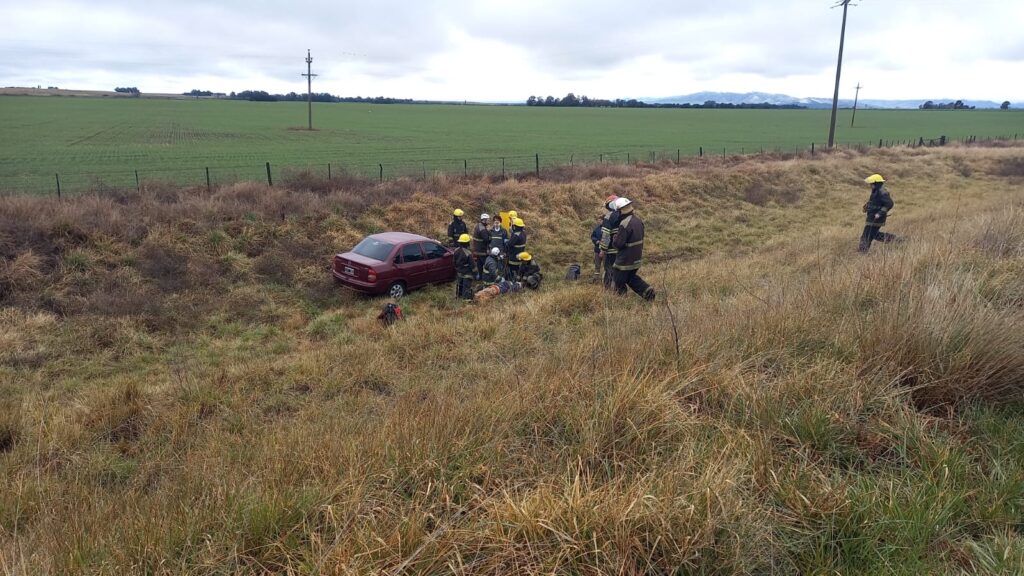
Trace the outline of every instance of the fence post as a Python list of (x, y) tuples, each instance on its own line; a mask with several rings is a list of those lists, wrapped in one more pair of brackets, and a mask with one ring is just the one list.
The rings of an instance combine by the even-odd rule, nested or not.
[(205, 170), (206, 180), (208, 193), (212, 192), (211, 191), (211, 185), (209, 167), (206, 167)]
[(328, 163), (327, 168), (328, 166), (328, 177), (329, 181), (332, 180), (332, 170), (331, 163)]
[(135, 170), (135, 177), (137, 186), (137, 190), (140, 194), (141, 192), (141, 188), (140, 181), (138, 173), (138, 170)]
[(603, 153), (601, 153), (600, 156), (600, 163), (603, 164)]
[(426, 172), (425, 165), (425, 161), (423, 161), (422, 164), (422, 174), (424, 181), (426, 178)]
[(574, 156), (572, 153), (570, 156), (570, 166), (573, 167), (574, 167)]
[(466, 159), (464, 159), (464, 176), (468, 176), (468, 160)]
[(266, 170), (267, 176), (268, 186), (273, 186), (272, 180), (271, 167), (270, 162), (266, 162)]
[(535, 172), (537, 177), (541, 176), (540, 175), (539, 168), (539, 153), (535, 153)]
[(676, 164), (678, 165), (680, 162), (680, 149), (677, 149), (677, 155)]
[(704, 148), (702, 145), (697, 153), (697, 157), (699, 158), (703, 158), (704, 156)]
[(505, 158), (503, 157), (501, 158), (502, 172), (502, 178), (504, 179), (506, 178), (505, 165)]
[(61, 198), (61, 188), (60, 184), (59, 173), (55, 174), (57, 189), (57, 197), (59, 201)]
[(813, 156), (815, 153), (815, 144), (816, 143), (812, 142), (811, 147), (811, 155)]
[(630, 154), (631, 153), (627, 152), (627, 165), (630, 164)]
[(382, 163), (380, 164), (379, 165), (379, 182), (383, 182), (383, 167)]

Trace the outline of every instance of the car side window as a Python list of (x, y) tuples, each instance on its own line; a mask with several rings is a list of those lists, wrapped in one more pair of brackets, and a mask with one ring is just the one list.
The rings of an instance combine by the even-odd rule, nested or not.
[(444, 247), (439, 244), (431, 242), (427, 242), (422, 244), (425, 255), (427, 260), (430, 260), (444, 257), (447, 252)]
[(421, 261), (424, 259), (422, 252), (418, 243), (412, 243), (402, 247), (401, 253), (403, 262), (408, 263)]

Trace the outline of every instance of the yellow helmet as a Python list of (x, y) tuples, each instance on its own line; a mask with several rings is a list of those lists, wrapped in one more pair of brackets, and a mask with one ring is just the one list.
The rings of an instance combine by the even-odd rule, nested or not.
[(513, 225), (519, 227), (525, 227), (525, 223), (522, 219), (517, 217), (513, 219)]
[(879, 174), (873, 174), (865, 179), (865, 183), (870, 184), (880, 183), (884, 183), (885, 179)]
[(460, 235), (458, 239), (458, 243), (463, 244), (467, 244), (471, 242), (471, 238), (469, 234), (465, 233), (464, 233)]
[(532, 257), (529, 253), (524, 251), (524, 252), (519, 253), (517, 257), (519, 259), (518, 260), (526, 262), (527, 261), (531, 261)]
[(456, 209), (453, 211), (453, 215), (457, 217), (461, 217), (464, 216), (464, 211), (460, 209)]
[(512, 210), (508, 212), (508, 216), (510, 220), (514, 220), (518, 217), (518, 213), (514, 210)]

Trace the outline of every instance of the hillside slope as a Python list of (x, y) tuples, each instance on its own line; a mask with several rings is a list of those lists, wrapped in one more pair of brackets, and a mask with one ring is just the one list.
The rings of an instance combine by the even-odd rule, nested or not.
[[(0, 477), (0, 564), (7, 573), (670, 573), (1017, 573), (1024, 569), (1024, 416), (1024, 154), (1014, 149), (889, 150), (782, 159), (736, 159), (566, 175), (565, 182), (403, 181), (377, 186), (352, 181), (333, 191), (313, 178), (295, 178), (285, 190), (242, 184), (212, 193), (158, 187), (139, 194), (112, 191), (63, 203), (38, 199), (0, 199)], [(370, 231), (396, 227), (438, 236), (454, 204), (471, 211), (515, 208), (526, 218), (535, 252), (551, 279), (541, 290), (476, 307), (455, 302), (448, 287), (414, 293), (402, 302), (409, 319), (388, 331), (373, 319), (381, 303), (337, 291), (326, 276), (328, 257)], [(635, 199), (649, 232), (647, 277), (660, 291), (655, 305), (609, 296), (595, 285), (559, 281), (564, 263), (589, 257), (587, 235), (605, 195), (615, 192)], [(865, 174), (885, 173), (897, 203), (889, 228), (907, 241), (857, 255)]]

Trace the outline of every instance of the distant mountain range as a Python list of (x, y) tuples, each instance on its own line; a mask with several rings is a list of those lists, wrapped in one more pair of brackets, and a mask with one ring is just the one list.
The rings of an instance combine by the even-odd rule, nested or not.
[[(693, 94), (658, 98), (639, 98), (645, 102), (650, 103), (702, 104), (708, 101), (714, 101), (718, 103), (744, 104), (799, 105), (814, 109), (831, 109), (832, 98), (799, 98), (787, 95), (756, 92), (743, 93), (723, 92), (698, 92)], [(894, 100), (860, 99), (857, 107), (885, 109), (915, 109), (928, 100), (938, 103), (956, 102), (957, 98), (928, 98), (912, 100)], [(979, 109), (1000, 108), (1001, 102), (982, 100), (964, 100), (965, 106), (974, 106)], [(851, 99), (839, 99), (839, 107), (851, 108), (855, 102)], [(1011, 108), (1019, 109), (1024, 107), (1024, 103), (1011, 103)]]

